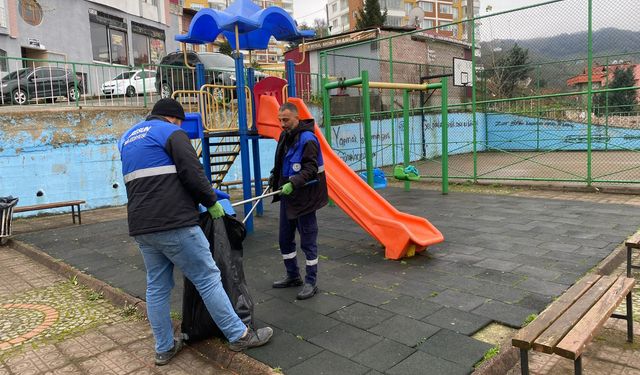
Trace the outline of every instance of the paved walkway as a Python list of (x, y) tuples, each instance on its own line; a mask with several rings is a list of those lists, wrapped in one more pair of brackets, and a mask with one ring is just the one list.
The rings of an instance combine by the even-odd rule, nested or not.
[(106, 301), (102, 295), (78, 284), (77, 279), (66, 279), (10, 248), (0, 247), (0, 337), (0, 375), (34, 374), (200, 374), (220, 375), (233, 373), (222, 369), (220, 365), (204, 358), (195, 350), (187, 348), (168, 366), (157, 368), (154, 364), (153, 338), (148, 324), (134, 308), (114, 306)]
[[(445, 197), (433, 191), (414, 190), (408, 193), (390, 187), (382, 194), (400, 210), (427, 217), (445, 234), (446, 242), (432, 248), (425, 254), (399, 262), (383, 260), (383, 249), (338, 209), (329, 207), (320, 212), (320, 248), (319, 295), (308, 301), (295, 301), (295, 290), (272, 290), (270, 283), (284, 273), (277, 247), (277, 211), (267, 204), (264, 218), (256, 219), (256, 231), (245, 242), (245, 270), (256, 303), (256, 317), (260, 325), (270, 324), (277, 329), (272, 344), (247, 352), (253, 357), (288, 374), (446, 374), (469, 373), (486, 352), (497, 344), (497, 334), (487, 334), (487, 327), (519, 327), (529, 314), (536, 313), (610, 253), (620, 243), (640, 227), (639, 209), (632, 204), (590, 203), (595, 194), (556, 195), (576, 200), (560, 200), (554, 195), (541, 199), (515, 196), (520, 193), (513, 191), (498, 195), (453, 192)], [(17, 239), (31, 244), (64, 261), (136, 296), (144, 297), (144, 268), (134, 245), (127, 235), (121, 208), (83, 213), (83, 226), (60, 223), (66, 218), (16, 220), (16, 233), (40, 226), (37, 222), (56, 221), (48, 229), (16, 235)], [(592, 346), (606, 358), (621, 354), (615, 348)], [(180, 313), (180, 293), (178, 289), (172, 306), (175, 312)], [(622, 199), (617, 203), (633, 203), (634, 197)], [(625, 367), (626, 374), (634, 373), (635, 367)], [(590, 351), (585, 360), (587, 370), (591, 360)]]

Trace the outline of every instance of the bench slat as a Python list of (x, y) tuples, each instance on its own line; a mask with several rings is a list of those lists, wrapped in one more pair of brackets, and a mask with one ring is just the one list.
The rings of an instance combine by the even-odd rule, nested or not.
[(522, 349), (530, 349), (533, 342), (539, 335), (558, 319), (573, 303), (577, 299), (581, 296), (599, 280), (602, 276), (591, 274), (584, 277), (570, 288), (561, 296), (549, 306), (533, 321), (528, 325), (518, 331), (512, 340), (512, 345)]
[(625, 241), (625, 246), (628, 247), (633, 248), (640, 249), (640, 232), (638, 232), (633, 235)]
[(83, 200), (73, 200), (75, 201), (54, 202), (50, 203), (33, 205), (25, 206), (18, 206), (14, 208), (13, 212), (19, 213), (20, 212), (32, 211), (46, 209), (64, 207), (82, 204), (86, 202)]
[(537, 351), (541, 351), (548, 354), (552, 354), (554, 348), (557, 344), (570, 330), (606, 292), (616, 280), (616, 277), (610, 276), (603, 276), (587, 291), (577, 300), (548, 328), (534, 341), (532, 348)]
[(635, 283), (635, 279), (621, 276), (615, 282), (607, 292), (572, 329), (555, 348), (554, 352), (566, 358), (574, 360), (580, 356), (584, 350), (586, 346), (593, 338), (622, 301), (632, 289)]

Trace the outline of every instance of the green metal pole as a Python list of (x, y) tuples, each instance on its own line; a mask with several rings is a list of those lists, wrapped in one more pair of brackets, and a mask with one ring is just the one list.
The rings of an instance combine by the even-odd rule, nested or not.
[(588, 124), (587, 122), (587, 185), (591, 187), (592, 181), (592, 118), (593, 96), (592, 78), (593, 54), (593, 11), (592, 7), (593, 5), (592, 0), (588, 0), (588, 78), (587, 117)]
[(367, 183), (372, 187), (374, 186), (373, 169), (371, 130), (371, 117), (369, 83), (369, 78), (368, 71), (365, 70), (361, 72), (362, 82), (363, 117), (364, 122), (365, 152), (367, 176)]
[(448, 83), (446, 77), (442, 78), (441, 99), (442, 130), (442, 154), (441, 158), (442, 176), (442, 194), (448, 194)]
[[(397, 161), (396, 156), (395, 126), (395, 97), (394, 99), (395, 90), (391, 90), (390, 95), (391, 124), (391, 129), (392, 151), (392, 164), (396, 165)], [(392, 55), (393, 51), (393, 41), (391, 38), (388, 40), (389, 48), (389, 52), (388, 56), (389, 60), (389, 81), (394, 83), (393, 72), (393, 59)]]
[[(476, 115), (477, 105), (476, 100), (477, 100), (475, 87), (476, 79), (476, 64), (475, 25), (474, 18), (471, 21), (472, 34), (472, 40), (470, 41), (472, 45), (472, 124), (473, 138), (472, 142), (473, 152), (473, 180), (475, 184), (477, 181), (477, 166), (478, 162), (477, 147), (477, 119)], [(447, 91), (445, 87), (446, 79), (444, 79), (442, 92), (443, 96)], [(485, 122), (486, 135), (486, 142), (488, 146), (488, 130)], [(443, 186), (443, 193), (446, 194), (446, 193)], [(444, 175), (443, 177), (443, 183), (444, 185)], [(444, 147), (444, 141), (443, 143), (443, 149)]]
[[(408, 167), (410, 163), (410, 152), (409, 119), (409, 91), (405, 89), (403, 92), (403, 120), (404, 150), (403, 148), (404, 154), (404, 168)], [(404, 190), (409, 192), (410, 188), (410, 181), (406, 180), (404, 183)]]
[[(605, 94), (605, 142), (606, 140), (605, 146), (605, 150), (608, 150), (608, 145), (609, 141), (608, 137), (609, 119), (609, 111), (608, 107), (609, 101), (609, 96), (607, 91)], [(609, 89), (608, 88), (609, 82), (609, 58), (607, 57), (605, 68), (606, 70), (606, 83), (605, 88)]]
[(321, 77), (322, 83), (321, 87), (323, 106), (323, 121), (324, 125), (325, 139), (331, 147), (332, 142), (331, 135), (331, 122), (330, 103), (329, 88), (327, 88), (328, 84), (328, 77), (327, 56), (323, 53), (321, 56)]
[[(540, 149), (540, 124), (541, 108), (540, 99), (538, 99), (537, 102), (537, 113), (538, 111), (536, 118), (537, 118), (536, 127), (536, 150), (539, 151)], [(537, 95), (541, 94), (540, 89), (541, 91), (540, 80), (540, 65), (537, 65), (536, 79)]]
[(343, 81), (338, 81), (328, 82), (323, 86), (328, 90), (337, 88), (342, 87), (347, 87), (351, 86), (360, 85), (363, 81), (361, 77), (357, 77), (357, 78), (346, 79)]

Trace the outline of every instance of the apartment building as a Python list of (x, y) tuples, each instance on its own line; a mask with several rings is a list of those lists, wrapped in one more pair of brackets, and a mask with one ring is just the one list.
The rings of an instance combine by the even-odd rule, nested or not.
[[(444, 36), (453, 37), (463, 41), (466, 37), (466, 31), (463, 25), (445, 25), (466, 19), (467, 11), (467, 0), (379, 0), (382, 10), (387, 9), (387, 18), (385, 26), (396, 27), (409, 27), (427, 29), (439, 26), (445, 26), (433, 31)], [(329, 0), (327, 5), (328, 21), (332, 35), (354, 30), (356, 25), (356, 14), (364, 5), (364, 0)], [(480, 0), (473, 0), (473, 15), (479, 14)]]
[[(167, 50), (175, 50), (178, 46), (173, 37), (179, 30), (178, 26), (181, 9), (180, 0), (46, 0), (0, 0), (0, 55), (12, 58), (25, 58), (80, 62), (101, 64), (102, 63), (127, 66), (158, 62)], [(4, 72), (19, 68), (22, 62), (14, 59), (0, 59), (0, 70)]]

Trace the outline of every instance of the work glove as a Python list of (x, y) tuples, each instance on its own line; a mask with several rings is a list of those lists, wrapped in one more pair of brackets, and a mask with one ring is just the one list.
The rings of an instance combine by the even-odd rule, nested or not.
[(284, 195), (286, 196), (290, 195), (293, 191), (293, 185), (291, 182), (287, 182), (282, 186), (280, 195)]
[(220, 203), (216, 202), (214, 205), (208, 208), (208, 211), (212, 218), (215, 219), (221, 218), (225, 214), (224, 209)]

